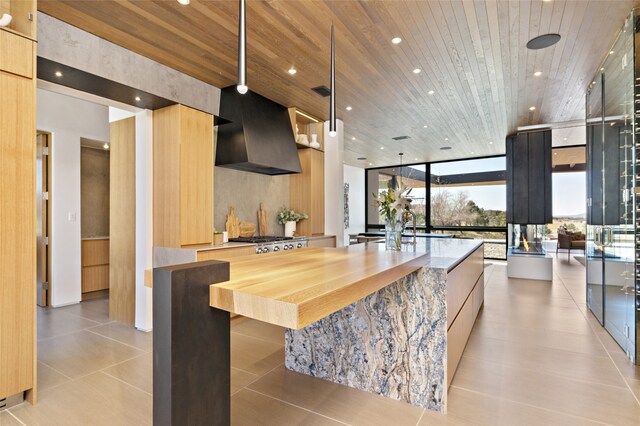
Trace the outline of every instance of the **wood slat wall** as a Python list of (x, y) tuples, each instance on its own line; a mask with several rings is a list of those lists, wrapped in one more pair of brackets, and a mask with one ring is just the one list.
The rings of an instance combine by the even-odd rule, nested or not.
[[(319, 1), (256, 0), (247, 3), (249, 88), (286, 106), (297, 106), (322, 119), (328, 119), (328, 101), (309, 89), (329, 82), (329, 30), (332, 20), (336, 26), (338, 116), (346, 122), (345, 162), (359, 166), (395, 164), (400, 150), (412, 161), (433, 161), (504, 153), (504, 138), (519, 126), (581, 119), (584, 115), (584, 93), (636, 0), (576, 0), (401, 1)], [(186, 8), (175, 1), (105, 1), (41, 0), (37, 5), (43, 12), (221, 88), (235, 83), (237, 52), (237, 0), (211, 1), (193, 0)], [(562, 34), (562, 40), (554, 47), (536, 51), (525, 49), (527, 40), (550, 31)], [(412, 138), (398, 143), (391, 137), (408, 134)], [(404, 40), (397, 46), (389, 41), (396, 35)], [(447, 137), (452, 150), (440, 151)], [(292, 65), (299, 71), (294, 77), (286, 72)], [(423, 69), (420, 74), (412, 74), (414, 67)], [(540, 78), (532, 74), (541, 70)]]
[(135, 224), (136, 202), (135, 183), (135, 116), (125, 119), (112, 122), (110, 128), (110, 213), (109, 282), (110, 294), (109, 301), (110, 319), (118, 321), (131, 325), (135, 323)]

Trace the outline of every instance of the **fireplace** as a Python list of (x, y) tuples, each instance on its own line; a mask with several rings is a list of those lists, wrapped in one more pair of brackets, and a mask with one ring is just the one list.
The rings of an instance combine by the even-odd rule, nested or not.
[(545, 225), (523, 224), (508, 224), (508, 230), (509, 246), (508, 255), (522, 255), (545, 256), (545, 251), (543, 245), (545, 230)]

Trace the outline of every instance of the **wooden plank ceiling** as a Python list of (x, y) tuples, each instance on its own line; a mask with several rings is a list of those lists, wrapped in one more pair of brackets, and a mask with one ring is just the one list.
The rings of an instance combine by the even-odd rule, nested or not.
[[(634, 0), (593, 0), (381, 1), (249, 0), (247, 5), (248, 75), (249, 88), (287, 106), (296, 106), (324, 119), (328, 118), (328, 100), (309, 90), (314, 86), (328, 85), (330, 24), (333, 19), (336, 29), (338, 115), (345, 123), (345, 162), (362, 167), (397, 164), (399, 151), (405, 152), (405, 162), (428, 161), (499, 154), (504, 152), (504, 137), (520, 126), (583, 119), (585, 91), (634, 4)], [(40, 11), (221, 88), (236, 82), (237, 31), (237, 1), (212, 1), (194, 0), (186, 7), (174, 0), (158, 1), (72, 1), (38, 0)], [(528, 39), (550, 32), (561, 34), (562, 40), (556, 46), (536, 51), (525, 49)], [(299, 71), (293, 77), (286, 72), (292, 65)], [(406, 135), (411, 139), (396, 142), (390, 138)], [(401, 44), (391, 44), (392, 37), (402, 37)], [(452, 150), (439, 150), (443, 146), (451, 146)]]

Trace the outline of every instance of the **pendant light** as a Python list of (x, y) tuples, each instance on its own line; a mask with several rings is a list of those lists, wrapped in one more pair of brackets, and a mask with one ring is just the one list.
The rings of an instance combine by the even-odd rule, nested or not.
[(239, 0), (239, 20), (238, 43), (238, 77), (237, 90), (240, 94), (244, 94), (248, 92), (247, 79), (246, 56), (246, 0)]
[(333, 24), (332, 22), (331, 31), (331, 59), (330, 82), (330, 95), (329, 134), (331, 137), (335, 137), (337, 133), (336, 128), (336, 103), (335, 70), (335, 51), (334, 28)]

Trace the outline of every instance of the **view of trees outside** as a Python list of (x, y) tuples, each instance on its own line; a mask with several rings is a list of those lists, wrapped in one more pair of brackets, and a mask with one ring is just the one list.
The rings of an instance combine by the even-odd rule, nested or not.
[[(432, 226), (485, 226), (489, 227), (506, 226), (506, 211), (500, 210), (486, 209), (477, 205), (470, 197), (469, 192), (465, 191), (455, 193), (444, 188), (432, 190), (431, 201), (431, 222)], [(505, 188), (500, 188), (495, 192), (504, 192), (500, 190)]]

